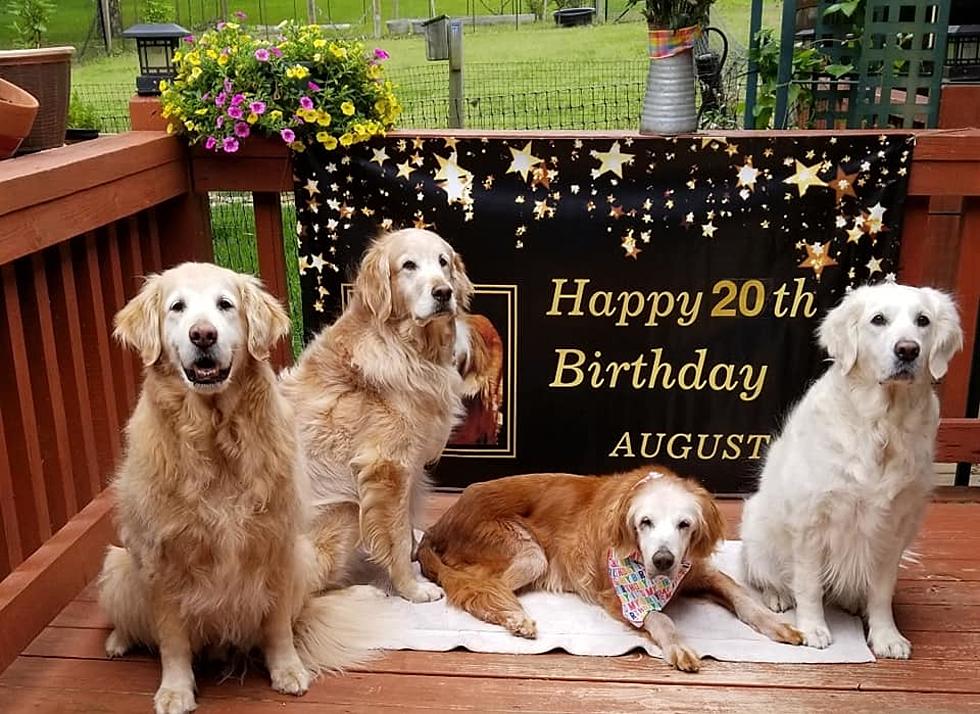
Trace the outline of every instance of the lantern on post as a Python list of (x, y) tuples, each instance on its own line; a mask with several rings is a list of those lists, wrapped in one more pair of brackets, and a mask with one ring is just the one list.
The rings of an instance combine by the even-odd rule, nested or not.
[(122, 32), (123, 37), (136, 40), (140, 71), (136, 82), (138, 95), (149, 96), (160, 94), (159, 85), (161, 80), (174, 78), (177, 74), (173, 58), (181, 39), (189, 35), (189, 31), (176, 24), (137, 24)]

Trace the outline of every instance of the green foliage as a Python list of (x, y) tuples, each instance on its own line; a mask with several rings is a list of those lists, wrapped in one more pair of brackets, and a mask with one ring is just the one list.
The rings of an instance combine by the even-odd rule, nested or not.
[(55, 6), (47, 0), (10, 0), (5, 7), (6, 13), (15, 17), (14, 22), (10, 26), (14, 33), (15, 41), (19, 46), (27, 48), (40, 48)]
[(711, 6), (716, 0), (627, 0), (626, 6), (630, 8), (640, 6), (640, 10), (651, 26), (660, 29), (675, 30), (705, 23)]
[[(833, 64), (817, 47), (794, 43), (790, 79), (787, 95), (787, 112), (791, 115), (795, 114), (799, 123), (804, 124), (813, 106), (813, 80), (821, 76), (829, 76), (837, 80), (853, 71), (854, 67), (849, 64)], [(780, 43), (773, 29), (765, 28), (758, 33), (758, 48), (750, 53), (750, 58), (756, 62), (758, 77), (758, 95), (754, 110), (756, 128), (769, 128), (773, 126), (778, 82), (778, 72), (780, 52)]]
[(146, 23), (169, 23), (174, 21), (175, 17), (174, 7), (173, 3), (168, 0), (142, 0), (139, 14), (141, 22)]
[(827, 7), (824, 11), (824, 17), (837, 14), (847, 18), (853, 18), (857, 13), (857, 18), (861, 18), (864, 14), (856, 12), (860, 9), (863, 10), (864, 0), (848, 0), (835, 3)]
[(101, 131), (103, 128), (98, 107), (94, 104), (81, 98), (77, 92), (73, 92), (71, 98), (68, 115), (68, 127), (78, 129), (98, 129)]

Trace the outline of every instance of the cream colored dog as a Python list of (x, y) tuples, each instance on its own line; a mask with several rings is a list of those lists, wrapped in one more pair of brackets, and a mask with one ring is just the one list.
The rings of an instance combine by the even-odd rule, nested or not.
[(352, 301), (341, 317), (312, 341), (298, 361), (282, 378), (285, 392), (295, 408), (319, 514), (314, 532), (320, 563), (320, 584), (328, 585), (343, 579), (345, 568), (359, 540), (371, 559), (386, 569), (396, 590), (411, 601), (429, 601), (442, 597), (442, 590), (432, 582), (417, 579), (412, 569), (413, 517), (429, 484), (425, 467), (438, 459), (461, 412), (462, 377), (455, 364), (469, 362), (457, 353), (469, 348), (469, 339), (457, 330), (459, 311), (466, 308), (473, 289), (459, 256), (441, 237), (428, 231), (409, 229), (382, 236), (369, 247), (360, 266)]
[(253, 278), (208, 264), (185, 264), (148, 279), (140, 293), (116, 315), (116, 337), (139, 352), (146, 367), (142, 392), (126, 431), (126, 450), (115, 484), (122, 548), (110, 547), (100, 579), (100, 600), (114, 627), (105, 647), (110, 656), (120, 656), (136, 643), (160, 648), (162, 680), (154, 700), (157, 712), (170, 714), (195, 709), (192, 654), (208, 647), (262, 648), (275, 690), (298, 695), (306, 692), (313, 674), (364, 659), (377, 617), (378, 602), (363, 589), (314, 598), (310, 596), (316, 559), (307, 534), (309, 496), (293, 416), (267, 360), (271, 346), (289, 331), (289, 319), (280, 306)]
[(768, 606), (778, 611), (796, 607), (796, 625), (809, 645), (823, 649), (833, 641), (824, 616), (824, 598), (867, 616), (869, 645), (878, 657), (908, 658), (911, 644), (898, 630), (893, 619), (892, 601), (900, 559), (917, 532), (934, 481), (933, 454), (939, 419), (939, 404), (931, 383), (945, 375), (950, 359), (963, 345), (956, 307), (948, 296), (933, 289), (884, 284), (855, 290), (825, 317), (818, 338), (834, 362), (794, 409), (767, 456), (758, 491), (746, 504), (741, 525), (747, 580), (761, 589)]

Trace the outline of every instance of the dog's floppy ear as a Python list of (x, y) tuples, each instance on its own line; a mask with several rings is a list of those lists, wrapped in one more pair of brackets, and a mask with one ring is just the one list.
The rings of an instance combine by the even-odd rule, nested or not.
[(465, 266), (459, 253), (454, 252), (452, 262), (451, 284), (458, 303), (464, 310), (469, 308), (470, 303), (474, 290), (474, 288), (466, 272)]
[(638, 485), (646, 480), (646, 474), (634, 473), (632, 478), (624, 478), (624, 489), (614, 506), (609, 523), (611, 530), (610, 544), (617, 557), (625, 557), (637, 550), (638, 546), (636, 530), (630, 519), (630, 508)]
[(859, 295), (861, 288), (844, 297), (838, 305), (829, 312), (819, 327), (818, 334), (819, 343), (846, 375), (855, 367), (858, 355), (858, 323), (860, 319), (861, 304)]
[(951, 297), (941, 291), (931, 288), (921, 288), (922, 292), (926, 295), (932, 304), (934, 333), (928, 360), (928, 366), (933, 379), (939, 380), (946, 374), (949, 361), (963, 346), (963, 334), (957, 309)]
[(384, 245), (380, 240), (376, 240), (369, 247), (362, 260), (355, 283), (355, 292), (359, 300), (378, 321), (385, 322), (389, 319), (393, 310), (391, 284), (391, 276), (389, 263)]
[(144, 366), (150, 366), (158, 360), (162, 351), (161, 324), (162, 299), (159, 275), (150, 275), (138, 293), (115, 316), (114, 337), (128, 347), (138, 351)]
[(242, 276), (243, 281), (241, 287), (242, 304), (241, 311), (246, 324), (247, 336), (247, 348), (252, 357), (260, 361), (267, 359), (271, 349), (279, 340), (289, 334), (291, 326), (290, 319), (279, 301), (266, 291), (259, 280), (252, 276)]
[(699, 502), (700, 516), (697, 522), (693, 524), (694, 529), (688, 551), (687, 559), (705, 559), (710, 557), (719, 543), (724, 537), (725, 527), (724, 520), (711, 494), (701, 486), (689, 482), (689, 486)]

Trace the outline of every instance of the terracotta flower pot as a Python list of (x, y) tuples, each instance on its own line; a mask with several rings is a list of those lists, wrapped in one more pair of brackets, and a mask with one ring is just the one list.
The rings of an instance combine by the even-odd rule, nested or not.
[(8, 158), (16, 152), (24, 138), (29, 135), (39, 108), (38, 102), (33, 95), (6, 80), (0, 79), (0, 160)]
[(22, 150), (31, 152), (64, 145), (70, 89), (71, 58), (74, 52), (74, 47), (54, 47), (40, 49), (0, 51), (0, 78), (10, 81), (34, 95), (40, 105), (37, 118), (30, 135), (25, 139)]

